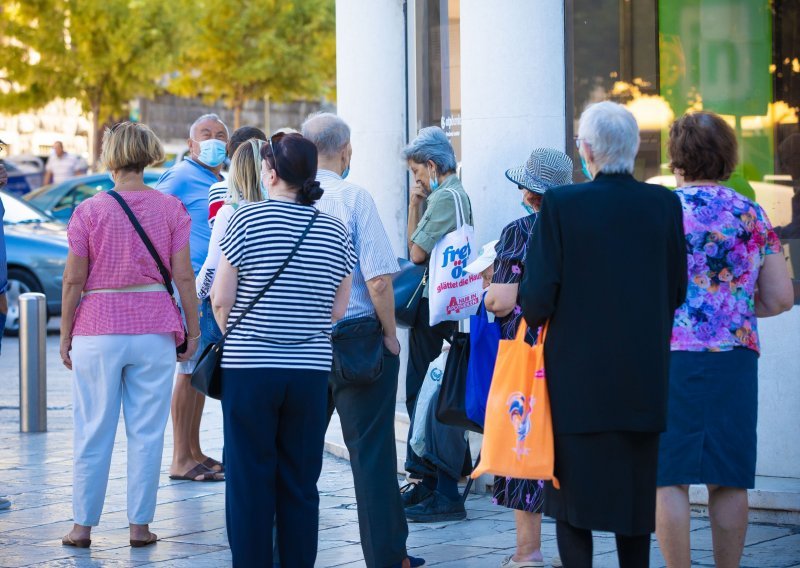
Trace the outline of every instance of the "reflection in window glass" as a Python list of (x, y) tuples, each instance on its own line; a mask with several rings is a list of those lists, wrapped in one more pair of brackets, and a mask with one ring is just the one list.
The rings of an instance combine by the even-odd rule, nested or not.
[(627, 105), (640, 124), (642, 140), (635, 176), (670, 186), (676, 182), (667, 167), (666, 146), (670, 122), (686, 112), (703, 109), (721, 114), (737, 132), (740, 156), (738, 169), (726, 184), (757, 201), (764, 208), (780, 236), (790, 260), (790, 269), (800, 292), (800, 103), (800, 2), (790, 0), (573, 0), (568, 23), (573, 59), (573, 127), (577, 130), (578, 116), (588, 104), (608, 99)]

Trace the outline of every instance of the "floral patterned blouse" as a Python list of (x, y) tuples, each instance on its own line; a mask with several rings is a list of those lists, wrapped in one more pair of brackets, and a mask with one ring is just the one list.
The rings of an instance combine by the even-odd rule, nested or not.
[[(524, 272), (524, 263), (528, 241), (536, 220), (536, 214), (523, 217), (512, 222), (503, 229), (500, 239), (495, 248), (497, 254), (494, 265), (493, 283), (508, 284), (517, 284), (521, 282)], [(501, 335), (503, 339), (512, 339), (516, 337), (517, 329), (522, 313), (518, 295), (515, 307), (507, 316), (496, 319), (501, 325)], [(529, 329), (526, 339), (532, 345), (535, 341), (535, 335)]]
[(760, 352), (754, 303), (755, 288), (759, 272), (766, 255), (780, 253), (780, 242), (762, 207), (725, 186), (685, 186), (675, 190), (682, 201), (685, 233), (687, 244), (689, 282), (686, 302), (675, 312), (671, 344), (672, 351), (727, 351), (737, 347), (744, 347)]

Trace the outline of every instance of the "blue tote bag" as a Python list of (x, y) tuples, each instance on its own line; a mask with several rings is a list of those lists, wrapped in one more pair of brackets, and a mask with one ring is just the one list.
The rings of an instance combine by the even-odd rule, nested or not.
[(470, 316), (470, 356), (467, 369), (466, 390), (466, 411), (468, 418), (483, 427), (484, 423), (488, 396), (496, 361), (501, 333), (501, 327), (498, 321), (489, 322), (485, 306), (482, 300), (476, 315)]

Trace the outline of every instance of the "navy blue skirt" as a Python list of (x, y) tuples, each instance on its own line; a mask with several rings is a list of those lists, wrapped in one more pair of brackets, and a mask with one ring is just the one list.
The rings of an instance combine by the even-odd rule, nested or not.
[(670, 486), (692, 484), (710, 484), (740, 488), (754, 488), (756, 453), (758, 354), (748, 348), (737, 348), (726, 352), (698, 352), (672, 351), (670, 363), (668, 416), (667, 431), (660, 436), (657, 486)]

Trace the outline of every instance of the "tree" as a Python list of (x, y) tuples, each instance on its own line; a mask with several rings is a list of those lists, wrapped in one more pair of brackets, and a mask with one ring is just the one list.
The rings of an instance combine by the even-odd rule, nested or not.
[(221, 100), (234, 111), (234, 127), (239, 128), (241, 111), (246, 101), (266, 99), (285, 101), (321, 96), (333, 90), (335, 79), (335, 27), (334, 0), (256, 0), (245, 2), (226, 0), (197, 0), (193, 6), (194, 24), (188, 49), (184, 51), (177, 74), (167, 88), (176, 94), (186, 96), (202, 96), (207, 102)]
[(150, 96), (162, 89), (163, 78), (174, 67), (184, 38), (180, 18), (184, 13), (179, 2), (165, 2), (157, 0), (4, 0), (0, 13), (0, 106), (10, 111), (23, 111), (41, 107), (57, 98), (74, 98), (92, 115), (95, 145), (92, 158), (98, 159), (102, 125), (126, 113), (128, 103), (138, 96)]

